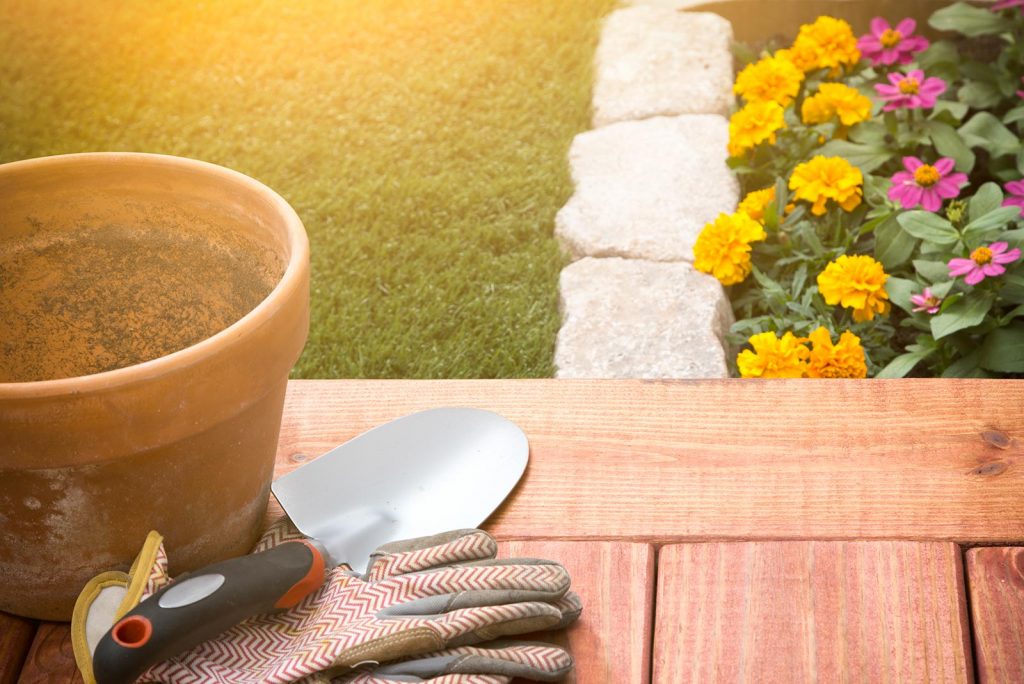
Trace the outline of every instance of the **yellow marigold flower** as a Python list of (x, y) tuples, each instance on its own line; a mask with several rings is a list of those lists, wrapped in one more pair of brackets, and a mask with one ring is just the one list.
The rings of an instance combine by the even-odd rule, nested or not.
[[(812, 105), (812, 109), (817, 106), (830, 112), (824, 119), (826, 121), (836, 116), (844, 126), (852, 126), (868, 119), (871, 115), (871, 99), (858, 90), (842, 83), (822, 83), (818, 88), (818, 92), (804, 100), (804, 108), (801, 112), (804, 116), (804, 123), (808, 123), (807, 118), (807, 103), (813, 100), (820, 100), (821, 105)], [(822, 123), (818, 121), (813, 123)]]
[(776, 139), (776, 131), (786, 127), (783, 114), (784, 108), (776, 102), (767, 101), (749, 103), (730, 117), (728, 151), (731, 156), (740, 156), (748, 150), (765, 141), (774, 143)]
[(807, 369), (806, 361), (809, 355), (809, 351), (799, 338), (795, 337), (791, 332), (786, 332), (780, 339), (774, 332), (766, 332), (752, 335), (748, 340), (754, 351), (744, 350), (737, 357), (737, 366), (743, 378), (803, 378)]
[(841, 83), (822, 83), (819, 87), (819, 96), (825, 98), (832, 107), (843, 125), (850, 126), (867, 120), (870, 116), (872, 105), (871, 100), (856, 89)]
[(860, 170), (841, 157), (828, 157), (817, 155), (807, 162), (797, 165), (789, 179), (789, 188), (794, 191), (794, 199), (812, 202), (811, 213), (818, 216), (825, 214), (827, 200), (833, 200), (846, 211), (851, 211), (861, 203), (863, 176)]
[(748, 65), (737, 76), (734, 86), (734, 92), (742, 96), (749, 102), (774, 101), (785, 107), (796, 97), (805, 73), (786, 58), (777, 56), (769, 56)]
[(834, 117), (836, 113), (834, 106), (824, 97), (818, 94), (805, 98), (802, 104), (801, 111), (802, 120), (806, 124), (810, 125), (824, 123), (828, 121)]
[(741, 282), (749, 275), (751, 268), (750, 254), (751, 250), (750, 243), (766, 239), (766, 233), (761, 225), (744, 213), (738, 212), (731, 215), (721, 213), (713, 223), (706, 224), (697, 239), (693, 249), (695, 259), (694, 266), (699, 271), (713, 275), (724, 285), (731, 285)]
[(777, 50), (775, 56), (789, 61), (802, 71), (807, 72), (813, 70), (815, 67), (817, 56), (817, 45), (809, 40), (796, 43), (790, 47)]
[(847, 22), (827, 16), (819, 16), (815, 23), (802, 25), (792, 47), (786, 52), (786, 56), (797, 66), (805, 71), (823, 68), (828, 68), (834, 74), (838, 73), (841, 66), (852, 66), (860, 60), (861, 54), (851, 27)]
[(750, 192), (744, 198), (739, 204), (737, 210), (740, 213), (744, 213), (751, 218), (763, 225), (765, 211), (767, 207), (775, 198), (775, 186), (771, 186), (767, 188)]
[(809, 358), (807, 376), (813, 378), (866, 378), (867, 370), (865, 354), (859, 337), (848, 331), (843, 332), (838, 343), (833, 344), (829, 331), (824, 327), (819, 327), (806, 338), (813, 344)]
[(843, 255), (827, 265), (825, 270), (817, 276), (817, 283), (821, 294), (829, 305), (839, 305), (852, 309), (853, 319), (858, 322), (872, 320), (876, 314), (886, 314), (889, 309), (888, 295), (885, 289), (885, 283), (888, 277), (881, 263), (866, 255)]

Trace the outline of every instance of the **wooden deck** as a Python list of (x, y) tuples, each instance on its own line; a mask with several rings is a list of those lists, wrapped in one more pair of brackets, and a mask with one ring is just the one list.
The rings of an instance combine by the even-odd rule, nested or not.
[[(584, 684), (650, 682), (1024, 682), (1024, 381), (940, 380), (854, 381), (472, 381), (293, 381), (289, 389), (277, 461), (278, 476), (368, 428), (410, 412), (443, 405), (474, 406), (498, 411), (521, 425), (531, 440), (531, 462), (524, 479), (486, 527), (503, 542), (501, 554), (546, 556), (565, 563), (584, 602), (584, 615), (565, 637), (577, 660), (576, 681)], [(42, 624), (0, 614), (0, 682), (78, 682), (64, 625)]]

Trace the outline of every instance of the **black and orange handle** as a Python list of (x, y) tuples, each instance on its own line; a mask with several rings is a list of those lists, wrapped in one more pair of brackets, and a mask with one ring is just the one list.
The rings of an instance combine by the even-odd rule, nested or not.
[(217, 563), (184, 576), (143, 601), (114, 625), (100, 640), (93, 655), (93, 674), (98, 684), (127, 684), (134, 681), (153, 664), (182, 653), (202, 642), (213, 638), (251, 616), (292, 608), (323, 584), (327, 568), (326, 551), (317, 543), (310, 540), (286, 542), (266, 551)]

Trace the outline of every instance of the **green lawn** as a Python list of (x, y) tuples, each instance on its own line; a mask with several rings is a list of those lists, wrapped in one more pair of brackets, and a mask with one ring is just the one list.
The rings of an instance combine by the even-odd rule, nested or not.
[(258, 178), (280, 192), (302, 216), (312, 243), (312, 324), (306, 349), (293, 374), (297, 377), (522, 377), (550, 375), (557, 327), (557, 277), (564, 261), (552, 236), (554, 214), (572, 192), (565, 155), (573, 135), (588, 128), (592, 60), (601, 20), (616, 0), (415, 0), (136, 2), (121, 0), (1, 0), (0, 5), (0, 162), (52, 154), (101, 150), (131, 150), (183, 155), (224, 165)]

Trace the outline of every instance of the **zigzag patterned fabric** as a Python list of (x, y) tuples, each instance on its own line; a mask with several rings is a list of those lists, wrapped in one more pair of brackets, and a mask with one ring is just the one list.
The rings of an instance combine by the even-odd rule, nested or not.
[[(553, 627), (563, 619), (562, 609), (553, 604), (566, 595), (570, 579), (562, 565), (545, 561), (480, 563), (494, 557), (496, 546), (492, 538), (480, 530), (467, 530), (437, 545), (377, 554), (366, 578), (354, 576), (345, 565), (331, 571), (325, 584), (290, 611), (253, 617), (183, 655), (156, 665), (143, 676), (142, 681), (185, 683), (270, 684), (296, 681), (328, 670), (341, 674), (359, 664), (371, 664), (443, 649), (452, 642), (471, 643), (503, 635)], [(525, 592), (545, 596), (546, 600), (502, 603), (440, 611), (435, 616), (395, 615), (394, 607), (431, 597), (441, 605), (451, 606), (450, 598), (466, 592), (488, 592), (480, 602), (485, 604), (506, 592)], [(272, 526), (256, 546), (258, 551), (300, 536), (285, 519)], [(500, 684), (509, 680), (487, 676), (468, 679), (461, 675), (450, 684)], [(512, 594), (504, 594), (504, 601), (513, 601)]]

